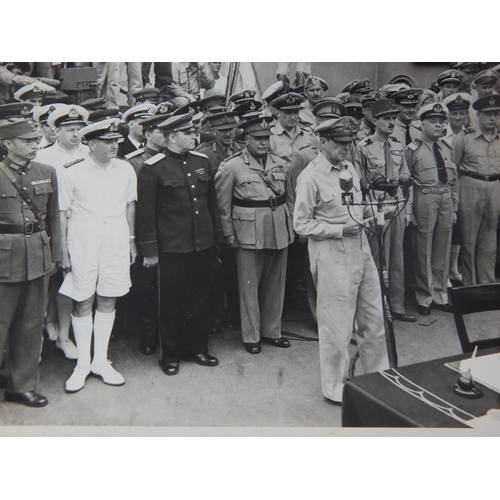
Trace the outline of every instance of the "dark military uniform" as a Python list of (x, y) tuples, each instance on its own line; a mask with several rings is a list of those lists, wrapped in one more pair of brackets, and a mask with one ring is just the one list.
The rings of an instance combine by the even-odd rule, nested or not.
[(125, 159), (132, 164), (137, 175), (138, 175), (140, 169), (148, 159), (159, 153), (146, 145), (142, 148), (136, 149), (136, 150), (125, 155)]
[(160, 153), (146, 161), (144, 167), (139, 170), (138, 182), (137, 233), (142, 252), (145, 257), (159, 256), (160, 324), (160, 336), (163, 362), (177, 361), (186, 356), (207, 353), (209, 334), (208, 305), (214, 266), (215, 244), (222, 241), (222, 233), (218, 227), (217, 206), (210, 162), (205, 155), (192, 151), (182, 154), (175, 153), (166, 148), (164, 154)]
[(1, 305), (0, 324), (0, 352), (3, 352), (9, 337), (8, 365), (10, 370), (10, 375), (7, 391), (17, 393), (23, 393), (35, 390), (38, 379), (38, 370), (49, 273), (54, 269), (55, 263), (61, 259), (60, 238), (60, 230), (56, 173), (53, 167), (35, 162), (30, 162), (23, 168), (7, 158), (0, 164), (13, 175), (28, 195), (39, 215), (38, 219), (6, 174), (0, 168), (0, 301)]
[(130, 140), (128, 136), (124, 138), (123, 142), (120, 143), (118, 148), (117, 157), (121, 158), (125, 158), (125, 156), (131, 153), (136, 151), (138, 149)]
[(205, 154), (209, 159), (212, 166), (214, 177), (221, 163), (229, 157), (240, 151), (245, 147), (244, 144), (234, 141), (232, 145), (225, 149), (221, 146), (215, 141), (206, 142), (201, 144), (197, 146), (196, 151)]

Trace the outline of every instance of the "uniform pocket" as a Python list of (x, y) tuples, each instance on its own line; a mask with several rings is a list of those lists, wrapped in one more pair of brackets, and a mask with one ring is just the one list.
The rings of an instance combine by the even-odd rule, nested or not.
[(260, 187), (261, 182), (261, 178), (257, 175), (243, 175), (237, 177), (237, 182), (244, 194), (244, 197), (247, 198), (254, 199), (259, 197), (262, 190), (265, 194), (265, 189)]
[(9, 278), (10, 276), (11, 261), (12, 235), (0, 235), (0, 278)]
[(33, 188), (36, 195), (43, 195), (53, 193), (54, 191), (50, 183), (45, 183), (43, 184), (35, 185)]
[(236, 237), (238, 242), (244, 244), (249, 244), (256, 245), (256, 236), (255, 213), (253, 212), (246, 213), (240, 212), (233, 212), (232, 216), (234, 231), (235, 229)]
[(180, 187), (184, 186), (184, 181), (179, 179), (167, 179), (169, 180), (164, 180), (164, 186), (167, 187), (174, 187), (172, 188)]

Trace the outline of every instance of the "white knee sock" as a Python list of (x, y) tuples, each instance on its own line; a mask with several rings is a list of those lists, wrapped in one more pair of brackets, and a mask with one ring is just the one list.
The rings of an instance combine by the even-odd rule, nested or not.
[(84, 366), (90, 366), (90, 353), (92, 334), (93, 321), (92, 320), (92, 314), (84, 317), (76, 317), (71, 315), (72, 324), (78, 353), (78, 358), (77, 365)]
[(115, 312), (107, 313), (97, 311), (95, 312), (94, 327), (94, 354), (93, 363), (96, 364), (106, 363), (108, 358), (107, 357), (108, 345), (114, 322)]

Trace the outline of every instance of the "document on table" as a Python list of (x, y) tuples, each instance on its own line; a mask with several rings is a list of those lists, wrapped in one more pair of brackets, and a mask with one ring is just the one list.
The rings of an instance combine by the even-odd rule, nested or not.
[(500, 353), (496, 353), (488, 355), (476, 357), (450, 363), (445, 363), (446, 366), (458, 372), (466, 372), (470, 371), (474, 380), (482, 384), (492, 390), (500, 394)]

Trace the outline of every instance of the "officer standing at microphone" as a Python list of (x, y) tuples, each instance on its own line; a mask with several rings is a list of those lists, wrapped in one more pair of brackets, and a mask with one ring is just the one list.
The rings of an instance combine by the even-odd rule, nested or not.
[(298, 177), (294, 214), (294, 229), (298, 234), (309, 238), (309, 251), (312, 275), (318, 292), (317, 309), (322, 390), (325, 399), (336, 404), (341, 404), (343, 387), (347, 374), (349, 362), (348, 347), (351, 339), (354, 319), (358, 322), (357, 342), (362, 365), (365, 373), (389, 368), (385, 335), (381, 293), (377, 271), (364, 230), (363, 213), (360, 206), (348, 207), (342, 203), (341, 173), (346, 170), (351, 174), (353, 182), (353, 201), (359, 204), (362, 199), (359, 177), (351, 163), (346, 160), (350, 143), (356, 139), (355, 120), (349, 117), (325, 121), (315, 128), (320, 138), (322, 150)]

